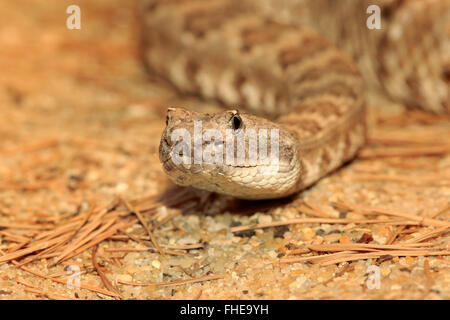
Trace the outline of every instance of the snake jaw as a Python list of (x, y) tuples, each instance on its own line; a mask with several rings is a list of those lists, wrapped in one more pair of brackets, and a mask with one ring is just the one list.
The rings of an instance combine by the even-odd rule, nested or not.
[[(299, 178), (300, 169), (297, 161), (292, 161), (292, 157), (297, 157), (295, 142), (296, 138), (292, 133), (281, 128), (269, 120), (233, 110), (212, 114), (205, 114), (193, 112), (178, 108), (169, 108), (167, 116), (167, 125), (162, 135), (159, 150), (159, 156), (164, 170), (173, 182), (179, 185), (193, 187), (246, 199), (262, 199), (283, 197), (288, 192), (292, 193)], [(267, 133), (274, 129), (278, 130), (276, 134), (279, 152), (275, 169), (269, 170), (273, 163), (268, 163), (259, 158), (253, 161), (250, 153), (256, 151), (260, 157), (260, 142), (265, 140), (259, 138), (251, 141), (257, 141), (257, 149), (251, 149), (250, 144), (252, 132), (260, 134), (260, 129), (266, 130), (266, 141), (274, 142), (269, 138), (275, 133)], [(232, 159), (227, 159), (228, 142), (225, 137), (232, 137)], [(201, 122), (200, 137), (195, 135), (197, 124)], [(208, 139), (208, 134), (214, 129), (217, 135), (212, 138)], [(272, 154), (274, 146), (268, 145), (266, 152)], [(196, 157), (196, 147), (200, 146), (201, 155)], [(238, 144), (241, 137), (243, 144), (243, 149), (239, 149)], [(245, 152), (243, 159), (238, 157), (239, 151)], [(179, 133), (183, 131), (185, 135), (174, 137), (174, 133)], [(209, 162), (205, 160), (207, 155), (215, 161)], [(185, 138), (192, 139), (187, 142)]]

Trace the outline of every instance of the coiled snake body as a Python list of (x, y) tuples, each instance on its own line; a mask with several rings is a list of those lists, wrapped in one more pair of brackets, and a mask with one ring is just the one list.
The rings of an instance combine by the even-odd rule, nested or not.
[[(164, 170), (177, 183), (246, 199), (267, 199), (284, 197), (303, 189), (354, 157), (365, 142), (365, 82), (359, 70), (365, 70), (362, 55), (358, 57), (359, 66), (331, 41), (306, 28), (304, 24), (314, 24), (313, 9), (304, 10), (299, 16), (308, 16), (297, 23), (288, 15), (282, 15), (280, 10), (275, 15), (265, 14), (268, 5), (280, 5), (274, 0), (233, 0), (152, 0), (146, 2), (142, 9), (144, 25), (145, 57), (147, 63), (153, 71), (169, 80), (181, 91), (220, 101), (231, 109), (222, 113), (203, 114), (180, 108), (170, 108), (167, 115), (167, 126), (163, 133), (159, 151)], [(171, 154), (177, 142), (170, 139), (175, 130), (183, 129), (193, 134), (195, 121), (202, 121), (201, 133), (213, 128), (226, 136), (228, 130), (279, 129), (279, 166), (276, 173), (266, 174), (267, 164), (250, 162), (248, 139), (245, 149), (246, 155), (244, 163), (194, 163), (194, 156), (189, 163), (174, 164)], [(429, 108), (422, 94), (417, 100), (420, 107), (440, 112), (449, 109), (447, 88), (444, 84), (441, 94), (442, 99)], [(196, 143), (213, 152), (223, 151), (223, 143), (194, 139), (189, 142), (193, 150)], [(304, 1), (281, 1), (298, 9), (298, 2), (302, 2), (303, 8), (308, 8)], [(319, 21), (313, 27), (320, 30), (324, 26)], [(364, 14), (364, 6), (354, 6)], [(361, 39), (347, 39), (361, 44)], [(380, 35), (374, 41), (385, 41)], [(355, 28), (365, 28), (365, 22)], [(404, 89), (399, 96), (405, 96)], [(324, 5), (331, 3), (323, 0)], [(354, 56), (358, 54), (348, 50)]]

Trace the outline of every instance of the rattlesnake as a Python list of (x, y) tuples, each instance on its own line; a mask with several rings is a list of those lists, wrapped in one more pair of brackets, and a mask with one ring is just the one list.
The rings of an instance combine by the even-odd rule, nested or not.
[[(370, 88), (380, 87), (386, 94), (406, 104), (436, 112), (450, 112), (449, 68), (449, 41), (450, 1), (425, 0), (417, 1), (386, 0), (382, 1), (282, 0), (152, 0), (144, 2), (141, 11), (142, 16), (145, 61), (152, 71), (169, 80), (181, 91), (216, 100), (233, 109), (215, 114), (203, 114), (180, 108), (168, 108), (167, 125), (162, 135), (159, 152), (164, 171), (177, 183), (246, 199), (267, 199), (284, 197), (304, 189), (355, 156), (365, 142), (365, 126), (366, 82)], [(171, 136), (176, 129), (184, 129), (193, 134), (195, 121), (202, 121), (202, 132), (216, 128), (225, 138), (227, 130), (279, 129), (279, 162), (277, 173), (266, 174), (267, 165), (261, 162), (251, 163), (247, 143), (245, 162), (240, 164), (218, 163), (194, 163), (194, 157), (187, 164), (175, 164), (171, 153), (178, 141), (172, 141)], [(377, 3), (385, 12), (383, 30), (368, 30), (365, 23), (366, 9), (370, 3)], [(201, 140), (188, 142), (193, 151), (196, 143), (217, 152), (225, 145), (214, 140), (207, 141)], [(327, 34), (328, 38), (319, 35), (317, 31)], [(418, 24), (419, 30), (410, 30)]]

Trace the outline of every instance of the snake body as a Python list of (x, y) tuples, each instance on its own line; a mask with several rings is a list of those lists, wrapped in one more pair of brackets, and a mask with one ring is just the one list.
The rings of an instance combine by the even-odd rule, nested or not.
[[(246, 0), (150, 0), (142, 8), (144, 27), (145, 59), (151, 70), (169, 80), (181, 91), (220, 101), (231, 109), (220, 113), (206, 114), (171, 107), (167, 114), (167, 125), (162, 135), (159, 153), (164, 170), (175, 183), (246, 199), (268, 199), (284, 197), (304, 189), (355, 156), (365, 142), (365, 82), (357, 64), (331, 41), (305, 26), (313, 22), (294, 23), (290, 17), (264, 14), (264, 1)], [(172, 141), (172, 135), (178, 128), (194, 133), (196, 120), (202, 122), (202, 134), (213, 128), (226, 136), (228, 130), (244, 130), (277, 129), (279, 133), (279, 165), (277, 171), (267, 175), (267, 163), (250, 162), (249, 140), (246, 136), (245, 161), (238, 164), (220, 163), (196, 163), (193, 156), (189, 163), (175, 164), (171, 155), (178, 141)], [(202, 135), (200, 141), (190, 140), (191, 151), (199, 144), (215, 155), (225, 146), (215, 140), (204, 140)]]

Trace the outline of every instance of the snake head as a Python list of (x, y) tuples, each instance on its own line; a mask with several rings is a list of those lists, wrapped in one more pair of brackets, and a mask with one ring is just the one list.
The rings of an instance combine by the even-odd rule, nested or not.
[(180, 108), (168, 108), (166, 120), (166, 127), (162, 135), (159, 150), (159, 156), (165, 172), (177, 184), (220, 193), (244, 199), (263, 199), (283, 197), (293, 192), (300, 172), (295, 134), (266, 119), (234, 110), (230, 110), (212, 114), (195, 112)]

